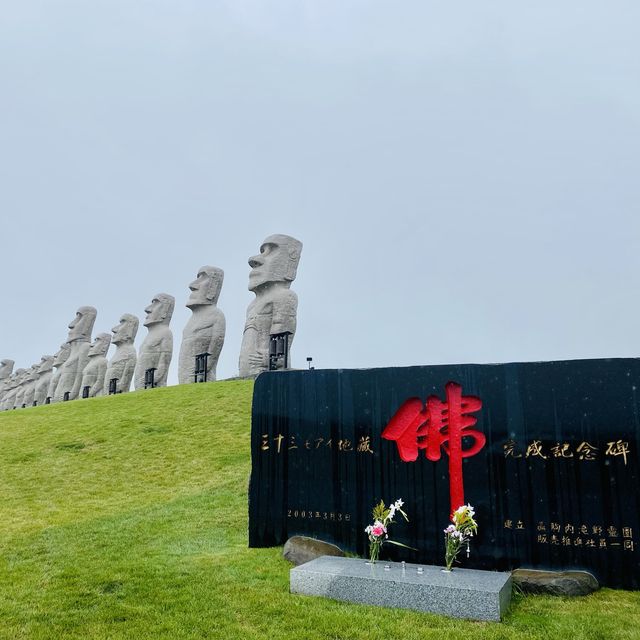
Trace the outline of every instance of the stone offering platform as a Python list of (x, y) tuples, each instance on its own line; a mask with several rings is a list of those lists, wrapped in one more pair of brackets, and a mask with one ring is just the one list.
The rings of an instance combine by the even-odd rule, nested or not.
[(290, 570), (290, 593), (320, 596), (357, 603), (388, 607), (395, 607), (473, 620), (500, 621), (510, 602), (512, 585), (511, 574), (458, 568), (449, 573), (443, 572), (441, 567), (380, 561), (372, 565), (361, 559), (324, 556)]

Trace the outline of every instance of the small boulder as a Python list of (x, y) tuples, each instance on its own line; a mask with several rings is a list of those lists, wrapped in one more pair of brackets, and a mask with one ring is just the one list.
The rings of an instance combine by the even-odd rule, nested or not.
[(525, 569), (517, 569), (512, 572), (513, 584), (524, 593), (537, 594), (546, 594), (571, 597), (587, 595), (599, 589), (600, 585), (593, 575), (584, 571), (549, 571)]
[(287, 540), (284, 546), (283, 553), (283, 557), (290, 562), (297, 566), (303, 564), (323, 555), (336, 556), (345, 556), (344, 552), (338, 547), (330, 543), (304, 536), (293, 536)]

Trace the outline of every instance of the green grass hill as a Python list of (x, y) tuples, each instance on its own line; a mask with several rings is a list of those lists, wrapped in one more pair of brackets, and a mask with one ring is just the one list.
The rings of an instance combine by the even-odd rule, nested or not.
[(640, 639), (640, 593), (607, 590), (573, 601), (545, 597), (516, 597), (508, 618), (501, 624), (463, 622), (398, 610), (381, 609), (288, 594), (289, 564), (281, 558), (281, 549), (247, 549), (247, 489), (250, 470), (250, 409), (253, 384), (245, 380), (171, 387), (0, 414), (0, 638), (154, 639), (213, 638), (360, 639), (364, 640), (436, 638), (519, 639), (531, 638)]

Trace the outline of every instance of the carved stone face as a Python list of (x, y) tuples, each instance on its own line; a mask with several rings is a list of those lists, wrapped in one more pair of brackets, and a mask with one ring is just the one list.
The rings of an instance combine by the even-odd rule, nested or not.
[(0, 380), (8, 377), (13, 372), (14, 361), (9, 359), (4, 359), (0, 361)]
[(40, 365), (39, 366), (39, 373), (41, 374), (52, 370), (54, 361), (54, 356), (48, 355), (44, 355), (46, 356), (42, 356)]
[(277, 234), (270, 236), (262, 243), (259, 254), (251, 257), (248, 262), (252, 269), (249, 275), (249, 290), (255, 291), (266, 284), (277, 282), (290, 282), (295, 279), (303, 243), (289, 236)]
[(107, 352), (111, 342), (111, 335), (106, 333), (99, 333), (95, 338), (90, 348), (88, 353), (88, 357), (99, 356), (105, 356)]
[(57, 367), (61, 367), (65, 363), (69, 356), (70, 352), (70, 346), (67, 342), (60, 347), (58, 352), (54, 355), (53, 366)]
[(192, 292), (186, 305), (188, 307), (199, 305), (209, 305), (217, 303), (223, 282), (224, 274), (223, 270), (212, 266), (204, 266), (199, 269), (196, 280), (190, 283), (189, 287)]
[(144, 323), (144, 325), (148, 327), (155, 324), (169, 324), (174, 309), (175, 299), (169, 294), (160, 293), (154, 296), (150, 305), (145, 309), (146, 317)]
[(67, 341), (69, 342), (82, 341), (86, 342), (90, 340), (93, 327), (97, 315), (97, 311), (95, 308), (88, 306), (84, 306), (79, 308), (74, 318), (68, 326), (69, 330)]
[(137, 317), (131, 314), (123, 314), (118, 324), (111, 329), (113, 335), (112, 340), (113, 344), (118, 345), (128, 342), (133, 342), (138, 331), (139, 321)]
[(25, 376), (25, 380), (28, 382), (32, 382), (36, 380), (38, 376), (39, 368), (39, 364), (34, 364), (28, 369), (27, 370)]

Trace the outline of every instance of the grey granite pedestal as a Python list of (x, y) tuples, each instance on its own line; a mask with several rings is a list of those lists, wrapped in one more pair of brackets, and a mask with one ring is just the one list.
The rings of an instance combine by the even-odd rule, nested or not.
[(403, 608), (467, 619), (493, 621), (500, 621), (509, 604), (511, 596), (511, 574), (458, 568), (449, 573), (443, 572), (441, 567), (380, 561), (373, 566), (362, 559), (323, 556), (290, 570), (290, 592), (295, 593), (327, 597), (339, 600), (379, 606)]

